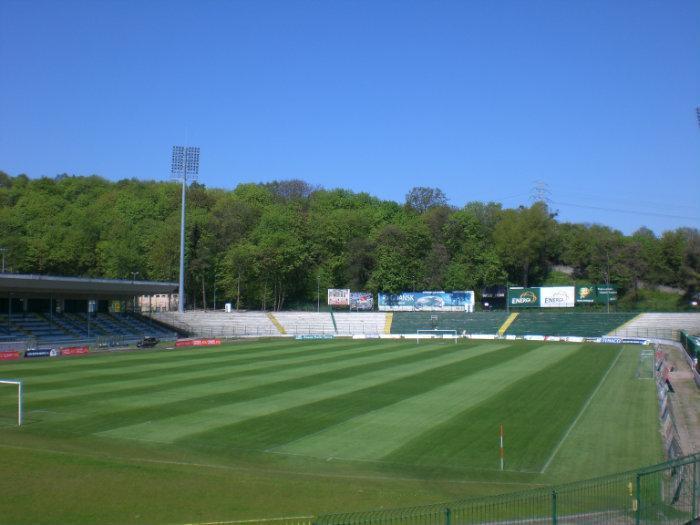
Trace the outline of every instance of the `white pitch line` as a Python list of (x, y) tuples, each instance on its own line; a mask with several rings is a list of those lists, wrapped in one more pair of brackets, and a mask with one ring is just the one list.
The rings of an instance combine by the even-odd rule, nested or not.
[(296, 516), (294, 517), (282, 517), (278, 518), (258, 519), (243, 520), (229, 521), (224, 521), (206, 522), (186, 524), (187, 525), (222, 525), (239, 524), (260, 523), (264, 523), (280, 521), (302, 520), (307, 521), (312, 520), (315, 516)]
[[(0, 449), (11, 449), (49, 453), (68, 456), (87, 457), (105, 461), (120, 461), (132, 463), (142, 463), (177, 466), (182, 467), (212, 469), (236, 472), (257, 473), (271, 475), (297, 475), (303, 477), (359, 480), (390, 481), (423, 482), (429, 478), (415, 477), (400, 477), (386, 476), (342, 474), (311, 472), (280, 469), (258, 468), (229, 465), (153, 459), (137, 457), (124, 457), (102, 453), (91, 453), (72, 451), (65, 451), (47, 448), (0, 444)], [(510, 481), (485, 481), (447, 478), (438, 480), (443, 483), (463, 485), (483, 484), (492, 485), (514, 485), (536, 487), (542, 487), (546, 485), (537, 483)]]
[(593, 392), (589, 396), (579, 413), (560, 440), (540, 472), (542, 474), (544, 473), (575, 426), (578, 422), (605, 381), (610, 372), (614, 367), (619, 359), (625, 347), (621, 346), (617, 356), (608, 368)]

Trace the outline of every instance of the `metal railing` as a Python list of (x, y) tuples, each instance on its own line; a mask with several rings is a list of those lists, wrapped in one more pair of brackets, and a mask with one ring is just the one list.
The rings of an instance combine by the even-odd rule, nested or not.
[(497, 496), (467, 499), (448, 503), (398, 509), (318, 515), (314, 520), (314, 525), (372, 525), (376, 524), (407, 525), (428, 525), (544, 523), (646, 524), (653, 523), (687, 524), (697, 517), (700, 500), (700, 453), (640, 469), (579, 482)]
[(676, 329), (656, 328), (646, 328), (642, 327), (629, 329), (622, 327), (624, 328), (617, 329), (610, 333), (610, 335), (625, 338), (637, 338), (660, 339), (675, 341), (679, 341), (681, 336), (681, 331)]

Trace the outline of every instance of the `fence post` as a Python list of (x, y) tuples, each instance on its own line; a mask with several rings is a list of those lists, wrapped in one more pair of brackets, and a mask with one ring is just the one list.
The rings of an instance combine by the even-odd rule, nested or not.
[(556, 525), (558, 521), (557, 508), (557, 491), (553, 489), (551, 492), (552, 500), (552, 525)]
[(693, 489), (692, 494), (691, 515), (691, 519), (695, 519), (698, 515), (697, 510), (697, 501), (700, 494), (698, 494), (699, 490), (699, 482), (697, 473), (698, 467), (698, 459), (693, 464)]
[(635, 525), (640, 525), (641, 517), (641, 508), (642, 504), (641, 499), (641, 475), (637, 473), (636, 478), (636, 496), (635, 494), (636, 501)]
[(446, 507), (444, 511), (445, 515), (445, 525), (451, 525), (451, 509), (448, 507)]

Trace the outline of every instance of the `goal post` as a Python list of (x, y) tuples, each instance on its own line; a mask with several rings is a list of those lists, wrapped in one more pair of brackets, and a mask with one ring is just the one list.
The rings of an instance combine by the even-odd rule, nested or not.
[(23, 422), (23, 384), (21, 380), (13, 379), (0, 379), (0, 385), (17, 385), (17, 420), (18, 426), (21, 426)]
[(459, 337), (457, 330), (449, 329), (418, 329), (416, 333), (416, 343), (419, 343), (421, 339), (433, 339), (437, 338), (442, 339), (452, 339), (456, 344)]

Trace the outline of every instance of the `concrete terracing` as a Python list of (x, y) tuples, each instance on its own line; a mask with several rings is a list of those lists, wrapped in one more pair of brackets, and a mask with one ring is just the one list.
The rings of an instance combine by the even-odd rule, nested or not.
[(609, 334), (610, 335), (637, 337), (651, 337), (667, 339), (678, 339), (678, 334), (681, 330), (686, 332), (691, 335), (700, 335), (700, 313), (642, 313)]

